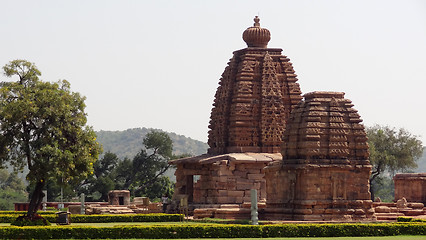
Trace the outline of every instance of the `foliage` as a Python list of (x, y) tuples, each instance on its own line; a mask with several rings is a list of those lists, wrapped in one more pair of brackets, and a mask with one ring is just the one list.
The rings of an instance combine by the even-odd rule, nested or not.
[(354, 236), (383, 236), (406, 235), (426, 235), (426, 224), (422, 223), (378, 223), (376, 224), (287, 224), (265, 225), (231, 225), (227, 224), (223, 225), (172, 225), (150, 226), (118, 226), (112, 227), (64, 226), (44, 227), (24, 227), (20, 228), (14, 227), (4, 227), (0, 228), (0, 238), (11, 239), (25, 239), (29, 238), (34, 239), (93, 239), (136, 238), (140, 239), (145, 238), (153, 239), (160, 238), (164, 239), (189, 238), (261, 238), (284, 237), (331, 237)]
[(426, 224), (426, 219), (422, 219), (409, 217), (398, 217), (397, 220), (397, 222), (425, 222)]
[[(83, 192), (88, 196), (87, 201), (106, 201), (108, 198), (108, 192), (113, 189), (122, 190), (130, 190), (132, 196), (145, 196), (151, 199), (157, 199), (165, 195), (171, 196), (175, 187), (168, 177), (163, 175), (170, 167), (168, 160), (181, 156), (176, 156), (172, 154), (173, 143), (167, 133), (158, 131), (151, 131), (144, 136), (142, 148), (139, 152), (132, 160), (128, 159), (120, 160), (114, 153), (108, 152), (94, 165), (94, 175), (84, 181), (79, 188), (79, 192)], [(99, 193), (100, 197), (96, 197), (95, 193)]]
[(424, 147), (423, 150), (423, 154), (422, 156), (417, 162), (418, 167), (414, 170), (414, 172), (423, 173), (421, 172), (426, 172), (426, 150), (425, 152), (426, 147)]
[(384, 202), (392, 202), (394, 199), (394, 193), (395, 191), (394, 186), (394, 182), (392, 178), (388, 176), (379, 176), (374, 180), (374, 184), (372, 184), (372, 188), (375, 195), (375, 197), (380, 197), (381, 201)]
[[(79, 193), (85, 193), (87, 201), (108, 201), (108, 191), (116, 189), (116, 170), (119, 160), (117, 156), (113, 153), (107, 151), (102, 158), (97, 161), (94, 165), (94, 174), (88, 178), (84, 180), (84, 181), (79, 188)], [(96, 197), (96, 193), (99, 193), (99, 197)]]
[[(423, 150), (422, 142), (414, 135), (402, 128), (398, 130), (385, 126), (377, 125), (366, 129), (367, 133), (370, 150), (370, 161), (373, 166), (372, 173), (370, 179), (371, 185), (377, 184), (376, 179), (384, 173), (387, 172), (392, 175), (399, 171), (403, 172), (417, 167), (416, 161), (422, 156)], [(372, 190), (372, 198), (374, 198), (374, 193)], [(373, 190), (374, 186), (370, 189)]]
[(14, 208), (13, 202), (23, 202), (27, 200), (27, 194), (25, 191), (25, 186), (22, 180), (14, 173), (10, 173), (5, 169), (0, 169), (0, 210), (13, 210)]
[[(119, 222), (179, 222), (183, 215), (179, 214), (171, 214), (155, 213), (150, 214), (110, 214), (94, 215), (90, 215), (70, 214), (70, 222), (75, 223), (96, 223)], [(8, 223), (13, 222), (17, 218), (18, 214), (0, 214), (0, 223)], [(43, 218), (51, 222), (56, 222), (56, 214), (40, 214)]]
[(43, 197), (42, 190), (46, 181), (51, 179), (64, 183), (75, 182), (88, 176), (93, 170), (93, 164), (97, 159), (100, 148), (96, 140), (95, 131), (86, 125), (85, 100), (79, 93), (71, 92), (69, 83), (64, 80), (54, 83), (44, 82), (38, 79), (41, 74), (34, 64), (24, 60), (14, 60), (2, 68), (7, 77), (19, 76), (19, 82), (2, 82), (0, 90), (0, 167), (8, 161), (16, 170), (22, 170), (25, 165), (30, 169), (27, 177), (29, 181), (36, 184), (30, 203), (28, 215), (33, 217)]
[(17, 226), (21, 227), (26, 226), (46, 226), (51, 225), (51, 223), (43, 217), (39, 215), (34, 215), (36, 216), (31, 219), (25, 218), (22, 216), (19, 217), (14, 219), (11, 223), (12, 226)]
[[(129, 158), (130, 159), (134, 157), (139, 152), (141, 147), (143, 144), (143, 140), (149, 132), (154, 131), (162, 131), (158, 129), (138, 128), (130, 129), (122, 131), (96, 131), (98, 141), (103, 147), (105, 151), (113, 152), (121, 159)], [(207, 152), (208, 145), (206, 143), (189, 138), (184, 136), (173, 133), (166, 133), (172, 139), (173, 145), (173, 154), (178, 155), (187, 153), (191, 155), (199, 155), (203, 154)]]
[[(5, 215), (12, 214), (16, 214), (21, 215), (27, 213), (24, 211), (0, 211), (0, 216)], [(55, 211), (41, 211), (37, 214), (42, 215), (49, 215), (56, 214), (57, 210), (53, 210)]]

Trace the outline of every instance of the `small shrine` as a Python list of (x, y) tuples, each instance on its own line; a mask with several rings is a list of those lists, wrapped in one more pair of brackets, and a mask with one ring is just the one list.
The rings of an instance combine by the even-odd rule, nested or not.
[(369, 178), (372, 166), (370, 164), (367, 137), (359, 115), (350, 100), (344, 98), (344, 92), (313, 92), (304, 95), (305, 101), (301, 101), (293, 111), (287, 124), (282, 152), (283, 159), (268, 166), (265, 170), (267, 189), (267, 200), (265, 212), (265, 219), (330, 221), (339, 220), (346, 221), (375, 220), (371, 197), (369, 190)]
[(395, 188), (395, 201), (404, 198), (410, 202), (416, 202), (426, 204), (426, 173), (398, 173), (393, 177)]

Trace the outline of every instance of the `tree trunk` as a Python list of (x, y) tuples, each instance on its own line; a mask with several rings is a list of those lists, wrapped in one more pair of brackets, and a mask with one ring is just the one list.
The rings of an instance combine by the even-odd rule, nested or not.
[(27, 214), (27, 218), (32, 220), (36, 214), (38, 210), (39, 210), (43, 200), (44, 195), (43, 191), (42, 191), (45, 184), (44, 180), (41, 180), (36, 183), (36, 186), (31, 198)]

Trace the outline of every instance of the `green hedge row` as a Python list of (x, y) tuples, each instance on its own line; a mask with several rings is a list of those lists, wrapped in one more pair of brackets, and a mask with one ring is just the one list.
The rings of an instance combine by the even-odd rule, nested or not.
[[(3, 215), (7, 215), (11, 214), (22, 215), (27, 213), (27, 211), (0, 211), (0, 216)], [(54, 214), (58, 211), (38, 211), (37, 213), (40, 215), (49, 215)]]
[(397, 222), (426, 222), (426, 219), (422, 219), (407, 217), (398, 217), (397, 220)]
[[(94, 215), (82, 215), (74, 214), (70, 215), (70, 223), (95, 223), (118, 222), (176, 222), (180, 221), (183, 215), (179, 214), (170, 214), (156, 213), (154, 214), (128, 214)], [(20, 215), (14, 214), (4, 214), (0, 216), (0, 223), (10, 223)], [(56, 222), (56, 215), (49, 214), (51, 215), (42, 215), (45, 219), (52, 223)]]
[(95, 238), (99, 239), (106, 238), (112, 239), (117, 238), (167, 238), (171, 239), (176, 238), (260, 238), (283, 237), (332, 237), (355, 236), (381, 236), (404, 235), (426, 235), (426, 224), (422, 223), (387, 223), (383, 224), (295, 224), (273, 225), (260, 225), (256, 226), (250, 225), (180, 225), (158, 226), (128, 226), (106, 227), (58, 226), (50, 227), (0, 227), (0, 238), (3, 239), (67, 239), (71, 238), (82, 239), (86, 239)]

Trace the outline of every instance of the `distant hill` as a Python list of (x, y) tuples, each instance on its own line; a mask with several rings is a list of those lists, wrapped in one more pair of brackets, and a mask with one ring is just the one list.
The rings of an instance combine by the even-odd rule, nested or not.
[[(146, 134), (152, 130), (163, 131), (158, 129), (138, 128), (135, 128), (122, 131), (97, 131), (97, 140), (103, 147), (104, 153), (108, 151), (114, 153), (121, 159), (127, 158), (131, 159), (141, 150), (142, 146), (142, 141)], [(191, 155), (199, 155), (203, 154), (207, 152), (208, 146), (206, 143), (186, 137), (185, 136), (167, 132), (173, 142), (174, 150), (173, 148), (173, 153), (177, 155), (180, 154), (187, 153)]]

